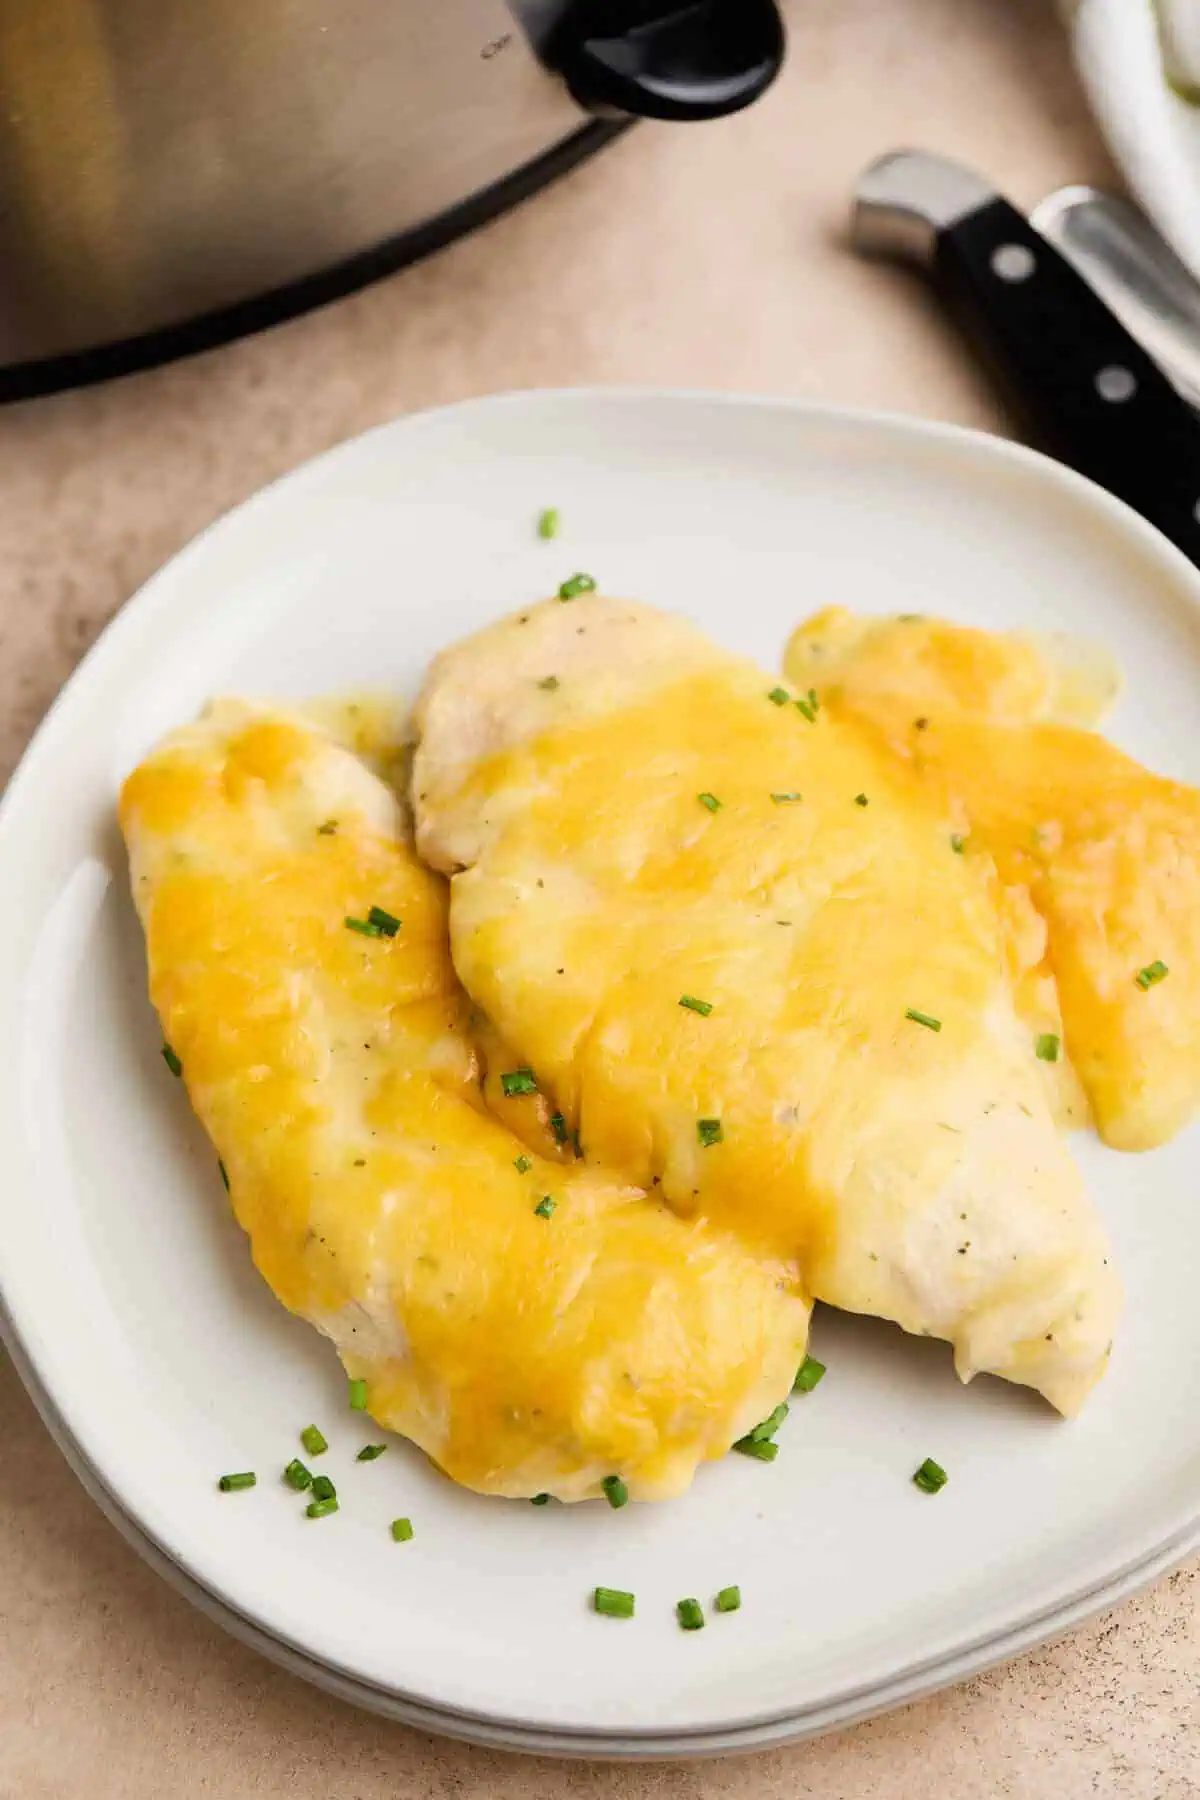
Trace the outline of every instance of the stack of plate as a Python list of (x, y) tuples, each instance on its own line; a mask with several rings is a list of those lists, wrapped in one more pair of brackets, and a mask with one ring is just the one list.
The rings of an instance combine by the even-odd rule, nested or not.
[[(443, 643), (588, 568), (605, 588), (678, 610), (771, 667), (798, 617), (829, 601), (873, 611), (936, 611), (985, 626), (1039, 625), (1093, 633), (1116, 650), (1129, 680), (1113, 735), (1151, 765), (1200, 779), (1200, 576), (1113, 499), (1027, 451), (946, 428), (767, 401), (610, 391), (509, 397), (401, 422), (341, 448), (265, 492), (195, 542), (120, 615), (49, 716), (0, 809), (0, 1136), (6, 1147), (0, 1269), (3, 1334), (45, 1418), (88, 1489), (138, 1550), (204, 1609), (278, 1661), (343, 1697), (430, 1729), (524, 1750), (622, 1757), (681, 1756), (777, 1743), (900, 1703), (1036, 1642), (1146, 1581), (1200, 1543), (1200, 1217), (1195, 1133), (1148, 1157), (1120, 1157), (1084, 1140), (1079, 1152), (1116, 1244), (1130, 1298), (1112, 1369), (1080, 1421), (1065, 1425), (1029, 1395), (988, 1380), (960, 1390), (944, 1347), (822, 1312), (813, 1344), (829, 1375), (793, 1408), (772, 1466), (733, 1456), (703, 1472), (690, 1496), (663, 1507), (528, 1507), (459, 1492), (399, 1442), (377, 1463), (353, 1462), (361, 1438), (333, 1353), (277, 1306), (252, 1270), (203, 1138), (161, 1059), (112, 811), (117, 782), (156, 737), (222, 690), (294, 697), (371, 685), (409, 693)], [(342, 1511), (313, 1523), (277, 1476), (310, 1420), (325, 1429)], [(683, 1634), (673, 1604), (737, 1583), (743, 1608)], [(636, 1591), (637, 1617), (611, 1621), (588, 1610), (596, 1583)], [(949, 1470), (949, 1485), (931, 1498), (909, 1480), (926, 1455)], [(254, 1492), (218, 1495), (214, 1478), (228, 1468), (260, 1471)], [(561, 509), (563, 537), (542, 544), (533, 523), (546, 505)], [(413, 1542), (393, 1544), (388, 1521), (411, 1516)]]

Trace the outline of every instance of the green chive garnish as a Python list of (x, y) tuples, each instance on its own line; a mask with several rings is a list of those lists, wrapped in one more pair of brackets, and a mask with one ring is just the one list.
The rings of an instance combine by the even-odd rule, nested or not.
[(789, 1414), (790, 1408), (786, 1402), (780, 1402), (771, 1414), (754, 1426), (746, 1436), (746, 1440), (757, 1443), (765, 1442), (773, 1438)]
[(540, 513), (537, 524), (537, 532), (539, 537), (544, 540), (554, 539), (559, 533), (561, 521), (559, 509), (555, 508), (547, 508)]
[(806, 1356), (797, 1373), (792, 1390), (808, 1394), (818, 1385), (826, 1372), (826, 1366), (810, 1355)]
[(523, 1154), (515, 1158), (513, 1166), (519, 1174), (526, 1174), (533, 1166), (531, 1159), (527, 1156)]
[(311, 1487), (313, 1483), (313, 1476), (304, 1464), (296, 1458), (285, 1467), (284, 1478), (290, 1487), (297, 1491), (303, 1491)]
[(703, 1147), (710, 1147), (723, 1141), (723, 1131), (720, 1119), (711, 1118), (697, 1120), (697, 1131), (699, 1143)]
[(384, 935), (383, 930), (369, 919), (360, 919), (346, 914), (343, 921), (345, 928), (361, 935), (373, 938), (379, 938)]
[(310, 1519), (320, 1519), (336, 1513), (339, 1509), (339, 1504), (336, 1497), (329, 1497), (324, 1499), (312, 1501), (306, 1508), (306, 1516)]
[(540, 690), (549, 691), (556, 691), (560, 685), (559, 678), (552, 674), (539, 680), (537, 684)]
[(547, 1195), (542, 1198), (534, 1209), (535, 1216), (547, 1219), (551, 1217), (556, 1209), (557, 1202), (552, 1197)]
[(256, 1487), (257, 1475), (251, 1471), (223, 1475), (219, 1480), (218, 1485), (220, 1491), (227, 1492), (247, 1490)]
[(964, 854), (967, 840), (965, 835), (958, 833), (952, 833), (950, 840), (951, 848), (957, 854)]
[(781, 804), (801, 801), (803, 797), (800, 791), (787, 791), (785, 792), (772, 792), (770, 798), (776, 804)]
[(604, 1478), (601, 1483), (602, 1490), (609, 1504), (614, 1510), (622, 1508), (627, 1504), (629, 1496), (627, 1488), (620, 1476), (614, 1474)]
[(718, 1612), (725, 1613), (734, 1612), (741, 1609), (741, 1595), (740, 1586), (732, 1585), (719, 1591), (716, 1597), (715, 1604)]
[(333, 1500), (337, 1498), (335, 1485), (330, 1478), (324, 1475), (318, 1475), (312, 1479), (312, 1491), (313, 1499), (318, 1502)]
[(906, 1019), (919, 1024), (935, 1032), (940, 1032), (942, 1027), (941, 1021), (914, 1008), (908, 1008), (905, 1015)]
[(381, 935), (388, 938), (394, 937), (400, 928), (402, 921), (382, 908), (373, 904), (367, 915), (367, 923), (376, 928)]
[(506, 1097), (529, 1095), (537, 1092), (537, 1084), (533, 1072), (527, 1068), (501, 1074), (502, 1091)]
[(328, 819), (318, 827), (318, 835), (335, 835), (338, 828), (336, 819)]
[(805, 698), (797, 699), (794, 703), (797, 709), (808, 722), (813, 723), (818, 709), (814, 693), (810, 690), (811, 698)]
[(372, 1462), (384, 1454), (387, 1448), (386, 1444), (367, 1444), (357, 1453), (356, 1462)]
[(860, 793), (855, 796), (855, 804), (860, 807), (866, 807), (869, 803), (868, 796), (864, 793)]
[(597, 1586), (593, 1593), (593, 1607), (596, 1612), (605, 1616), (623, 1619), (633, 1618), (635, 1611), (635, 1597), (633, 1593)]
[(568, 1142), (568, 1132), (564, 1115), (559, 1112), (555, 1112), (551, 1116), (549, 1121), (556, 1144), (563, 1146)]
[(679, 1001), (679, 1006), (705, 1017), (709, 1016), (713, 1009), (713, 1004), (690, 995), (684, 994)]
[(766, 1462), (773, 1462), (779, 1454), (779, 1445), (772, 1440), (756, 1440), (749, 1436), (736, 1441), (731, 1448), (745, 1455)]
[(351, 1410), (362, 1411), (367, 1410), (368, 1394), (366, 1380), (361, 1378), (350, 1378), (348, 1382), (348, 1402)]
[(703, 1611), (697, 1599), (687, 1598), (677, 1602), (676, 1609), (678, 1621), (682, 1629), (686, 1631), (700, 1630), (705, 1624)]
[(1060, 1039), (1057, 1035), (1050, 1033), (1042, 1033), (1035, 1039), (1035, 1051), (1037, 1058), (1051, 1064), (1056, 1063), (1059, 1057)]
[(780, 686), (778, 686), (768, 692), (767, 697), (769, 701), (778, 706), (785, 705), (790, 697), (787, 690)]
[(394, 1542), (407, 1542), (413, 1538), (413, 1527), (409, 1518), (405, 1517), (396, 1519), (391, 1524), (390, 1530)]
[(314, 1425), (309, 1425), (300, 1434), (301, 1443), (308, 1454), (314, 1456), (325, 1453), (328, 1449), (328, 1443), (319, 1429)]
[(230, 1185), (228, 1173), (225, 1165), (223, 1161), (218, 1158), (218, 1167), (221, 1178), (226, 1191), (230, 1192)]
[(165, 1043), (162, 1046), (162, 1056), (170, 1072), (177, 1078), (181, 1077), (183, 1066), (181, 1061), (169, 1044)]
[(714, 794), (707, 792), (702, 792), (697, 795), (698, 802), (713, 814), (720, 809), (722, 803)]
[(531, 1498), (531, 1504), (538, 1506), (543, 1506), (550, 1503), (551, 1497), (550, 1493), (541, 1493)]
[(589, 574), (580, 572), (574, 575), (562, 583), (558, 591), (558, 598), (562, 601), (568, 601), (584, 593), (595, 591), (597, 584), (595, 578)]
[(947, 1482), (948, 1477), (944, 1469), (931, 1458), (926, 1458), (911, 1478), (921, 1491), (931, 1494), (938, 1492)]
[(1156, 960), (1139, 971), (1135, 979), (1140, 989), (1145, 990), (1165, 979), (1169, 972), (1167, 965), (1160, 960)]

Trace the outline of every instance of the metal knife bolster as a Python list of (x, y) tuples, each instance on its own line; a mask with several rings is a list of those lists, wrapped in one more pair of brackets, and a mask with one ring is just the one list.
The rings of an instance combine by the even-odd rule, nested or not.
[(897, 152), (871, 165), (858, 186), (854, 222), (854, 243), (867, 253), (899, 256), (924, 270), (970, 340), (1005, 384), (1043, 446), (1138, 510), (1200, 565), (1200, 421), (1157, 364), (1076, 270), (1024, 216), (978, 176), (944, 159), (919, 152)]

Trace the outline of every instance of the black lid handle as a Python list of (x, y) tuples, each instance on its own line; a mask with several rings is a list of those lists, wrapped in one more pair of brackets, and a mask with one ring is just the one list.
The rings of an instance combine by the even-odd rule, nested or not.
[(778, 74), (784, 55), (784, 27), (775, 0), (675, 0), (675, 5), (645, 0), (576, 0), (558, 24), (547, 48), (547, 60), (562, 73), (574, 98), (589, 111), (679, 121), (711, 119), (735, 112), (757, 100)]

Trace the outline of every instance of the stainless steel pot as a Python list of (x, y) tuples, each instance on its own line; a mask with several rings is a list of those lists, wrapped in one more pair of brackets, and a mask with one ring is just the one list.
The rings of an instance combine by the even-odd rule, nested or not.
[(783, 32), (774, 0), (528, 0), (517, 10), (500, 0), (0, 0), (0, 398), (12, 398), (118, 372), (208, 345), (325, 300), (429, 250), (532, 190), (607, 141), (638, 113), (681, 119), (712, 117), (750, 103), (770, 82), (782, 61)]

